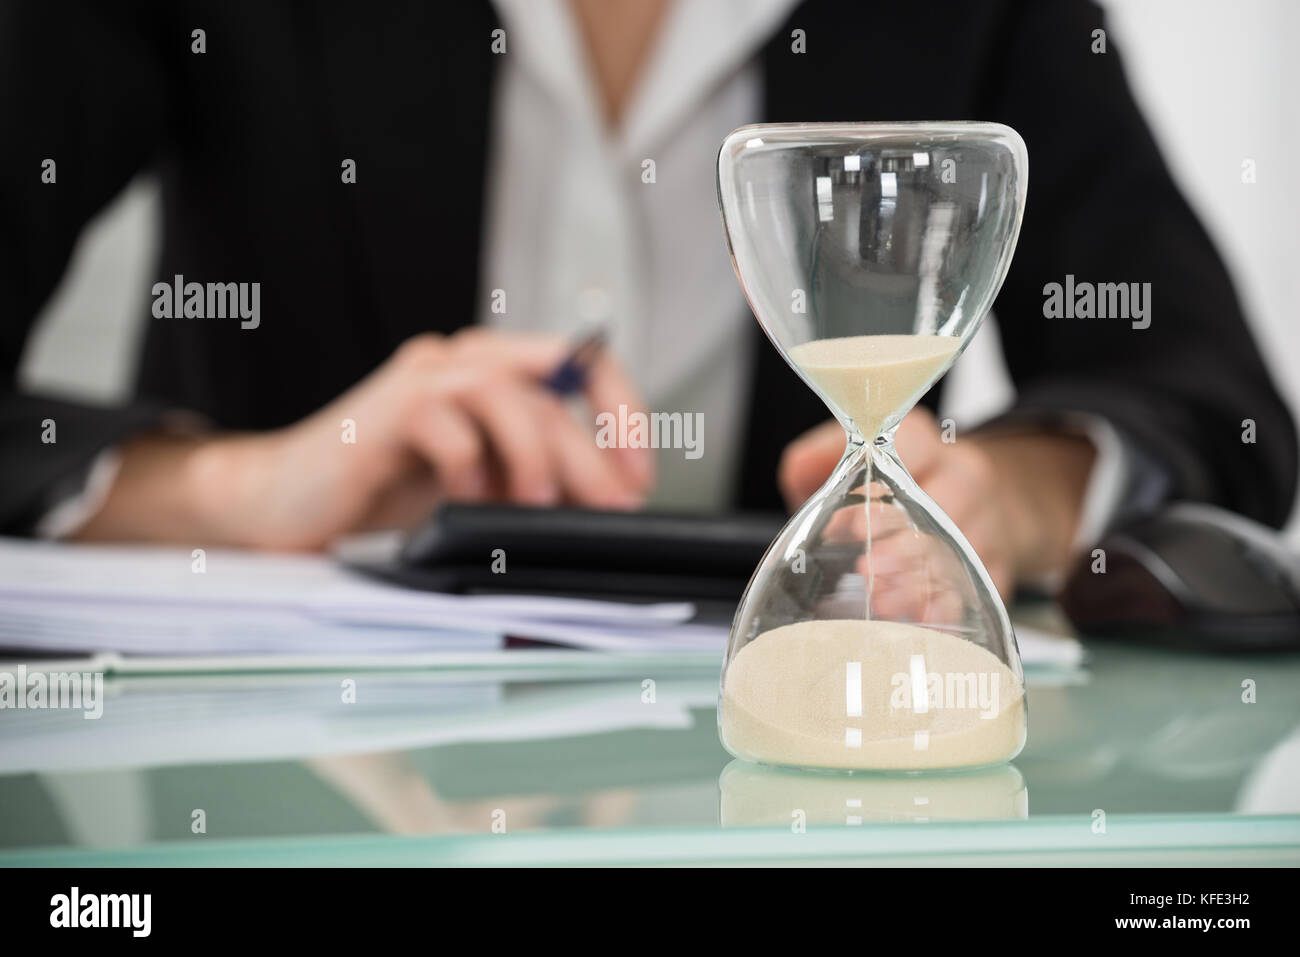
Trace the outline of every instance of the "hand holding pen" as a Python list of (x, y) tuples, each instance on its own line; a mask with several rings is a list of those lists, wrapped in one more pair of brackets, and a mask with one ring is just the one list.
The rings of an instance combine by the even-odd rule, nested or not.
[(410, 526), (424, 519), (441, 500), (500, 501), (539, 506), (570, 504), (602, 508), (632, 509), (643, 503), (653, 481), (650, 450), (597, 447), (593, 420), (581, 421), (564, 397), (581, 395), (592, 412), (645, 409), (626, 375), (591, 335), (574, 345), (552, 335), (499, 332), (474, 327), (447, 337), (428, 335), (410, 339), (381, 366), (341, 396), (292, 425), (264, 432), (211, 435), (141, 434), (121, 445), (122, 466), (105, 505), (79, 532), (83, 539), (192, 541), (199, 528), (206, 544), (320, 550), (348, 532)]

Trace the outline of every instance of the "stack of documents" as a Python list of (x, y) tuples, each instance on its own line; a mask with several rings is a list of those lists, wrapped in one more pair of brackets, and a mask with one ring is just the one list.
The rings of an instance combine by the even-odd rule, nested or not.
[[(495, 595), (451, 595), (407, 589), (367, 578), (327, 557), (154, 547), (73, 545), (0, 538), (0, 657), (105, 654), (141, 659), (208, 659), (241, 656), (263, 666), (270, 659), (329, 661), (417, 656), (430, 665), (429, 654), (469, 657), (500, 653), (507, 635), (587, 650), (642, 655), (695, 656), (720, 663), (727, 636), (726, 625), (699, 623), (691, 602), (640, 604), (554, 597)], [(1082, 650), (1075, 640), (1018, 628), (1023, 663), (1069, 668), (1079, 663)]]
[(688, 602), (632, 605), (614, 602), (546, 597), (449, 595), (411, 590), (367, 579), (324, 556), (280, 555), (213, 550), (198, 554), (178, 548), (68, 545), (0, 538), (0, 648), (70, 654), (105, 652), (151, 656), (404, 654), (500, 648), (504, 636), (518, 636), (588, 649), (639, 651), (721, 650), (726, 628), (690, 623), (695, 608)]

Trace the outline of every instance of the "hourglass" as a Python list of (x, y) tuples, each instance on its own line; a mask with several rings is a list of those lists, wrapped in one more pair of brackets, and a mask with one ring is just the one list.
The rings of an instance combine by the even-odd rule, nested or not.
[(773, 344), (846, 429), (846, 451), (827, 482), (796, 512), (766, 553), (748, 585), (732, 626), (721, 679), (718, 732), (732, 755), (758, 763), (813, 769), (900, 771), (988, 766), (1014, 758), (1025, 741), (1027, 714), (1019, 655), (1009, 617), (983, 565), (955, 525), (913, 481), (896, 454), (892, 437), (901, 419), (952, 364), (978, 327), (1000, 287), (1013, 255), (1026, 195), (1027, 153), (1019, 134), (997, 123), (758, 124), (734, 131), (723, 142), (718, 161), (718, 198), (735, 270), (756, 317)]

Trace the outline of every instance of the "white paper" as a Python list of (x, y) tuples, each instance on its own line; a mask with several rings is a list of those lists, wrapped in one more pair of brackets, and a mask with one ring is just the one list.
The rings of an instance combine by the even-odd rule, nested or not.
[[(450, 595), (414, 590), (373, 580), (344, 568), (329, 557), (208, 550), (199, 558), (185, 548), (73, 545), (0, 538), (0, 648), (63, 654), (110, 652), (133, 656), (209, 658), (215, 656), (412, 656), (433, 653), (487, 652), (500, 649), (507, 634), (601, 652), (679, 655), (710, 651), (722, 658), (729, 627), (691, 622), (695, 609), (689, 601), (642, 604), (556, 597)], [(1075, 667), (1083, 657), (1078, 641), (1022, 626), (1016, 630), (1025, 667)]]
[(641, 604), (541, 596), (460, 596), (413, 590), (370, 579), (343, 567), (328, 557), (206, 550), (201, 557), (186, 549), (130, 546), (88, 546), (0, 538), (0, 647), (56, 653), (112, 652), (152, 656), (392, 654), (499, 648), (506, 634), (598, 650), (670, 652), (723, 646), (726, 628), (688, 623), (696, 611), (690, 601)]

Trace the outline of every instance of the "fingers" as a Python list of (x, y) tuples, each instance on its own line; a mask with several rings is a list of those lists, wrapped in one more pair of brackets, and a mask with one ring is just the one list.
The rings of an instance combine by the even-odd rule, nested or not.
[[(489, 369), (494, 373), (510, 375), (522, 384), (542, 392), (540, 384), (568, 356), (572, 345), (566, 338), (550, 334), (513, 332), (506, 334), (486, 329), (466, 329), (446, 341), (451, 350), (451, 361), (469, 371)], [(626, 407), (628, 414), (645, 411), (645, 403), (617, 361), (607, 353), (599, 355), (589, 368), (584, 394), (595, 413), (608, 412), (618, 415), (620, 405)], [(623, 471), (625, 479), (642, 497), (654, 482), (654, 462), (652, 450), (643, 448), (618, 448), (611, 457), (613, 466)]]
[(541, 390), (506, 379), (496, 379), (459, 396), (458, 402), (483, 432), (483, 446), (509, 500), (536, 506), (550, 506), (566, 501), (589, 507), (623, 509), (639, 507), (645, 499), (639, 482), (632, 481), (617, 460), (617, 450), (598, 449), (591, 434), (576, 421), (562, 402)]
[(985, 566), (993, 583), (1004, 603), (1008, 603), (1013, 599), (1015, 588), (1015, 574), (1009, 562), (1002, 560), (987, 562)]
[(566, 356), (571, 344), (563, 337), (546, 333), (516, 332), (504, 333), (478, 327), (463, 329), (448, 340), (452, 358), (457, 364), (490, 367), (498, 371), (511, 374), (521, 379), (539, 381), (549, 375)]
[[(831, 420), (812, 429), (786, 447), (778, 471), (778, 483), (788, 507), (792, 510), (808, 498), (826, 481), (843, 454), (845, 441), (843, 430), (836, 421)], [(910, 473), (920, 481), (939, 466), (945, 450), (937, 423), (929, 410), (919, 407), (914, 409), (904, 418), (895, 435), (895, 448)]]
[(553, 470), (566, 500), (593, 507), (615, 509), (632, 509), (644, 504), (643, 486), (630, 478), (620, 463), (618, 453), (626, 450), (598, 448), (589, 432), (576, 422), (569, 410), (559, 401), (543, 394), (535, 404), (539, 433), (546, 437)]
[(513, 501), (536, 506), (552, 506), (560, 501), (561, 491), (553, 466), (553, 457), (547, 447), (546, 439), (538, 428), (534, 397), (528, 388), (509, 378), (500, 377), (459, 397), (459, 404), (472, 415), (483, 432), (507, 495)]
[(1003, 490), (1000, 486), (995, 465), (985, 452), (974, 446), (959, 446), (946, 449), (940, 466), (933, 469), (921, 483), (925, 491), (959, 528), (984, 565), (1004, 601), (1012, 597), (1016, 581), (1011, 517), (1003, 503)]
[(930, 471), (920, 483), (923, 489), (949, 518), (953, 520), (972, 543), (989, 544), (1002, 538), (998, 527), (1004, 518), (997, 504), (1000, 492), (993, 466), (984, 454), (972, 448), (953, 447), (947, 451), (941, 463)]
[(448, 497), (466, 500), (482, 499), (487, 493), (489, 482), (485, 445), (475, 424), (465, 413), (452, 404), (444, 402), (431, 402), (420, 407), (405, 418), (406, 437), (410, 444), (432, 467), (441, 492)]
[(358, 522), (358, 529), (367, 531), (384, 530), (409, 527), (427, 518), (433, 509), (447, 497), (432, 469), (425, 467), (421, 469), (415, 469), (387, 489), (386, 493), (375, 500), (371, 508)]
[(943, 443), (937, 422), (927, 409), (919, 406), (907, 415), (898, 430), (895, 443), (899, 456), (922, 488), (961, 530), (984, 564), (1000, 594), (1006, 600), (1014, 592), (1015, 582), (1006, 510), (1000, 505), (1002, 492), (993, 463), (979, 447), (964, 443), (949, 445)]
[(938, 425), (933, 415), (925, 407), (916, 407), (905, 416), (895, 433), (895, 448), (899, 457), (910, 473), (919, 481), (938, 466), (945, 450)]
[[(546, 506), (565, 500), (598, 507), (630, 508), (642, 503), (654, 477), (651, 449), (599, 450), (591, 432), (579, 425), (560, 400), (545, 389), (541, 383), (567, 356), (572, 345), (560, 336), (536, 333), (504, 333), (473, 327), (450, 337), (422, 335), (407, 341), (394, 354), (370, 394), (380, 393), (376, 405), (409, 422), (400, 429), (414, 451), (433, 468), (445, 495), (463, 499), (481, 498), (493, 491), (524, 504)], [(614, 359), (604, 355), (591, 365), (586, 393), (594, 406), (641, 411), (643, 403)]]
[(869, 535), (874, 540), (888, 537), (901, 532), (913, 530), (912, 522), (905, 510), (896, 503), (889, 503), (873, 498), (868, 504), (854, 504), (837, 509), (826, 523), (821, 535), (828, 541), (837, 542), (864, 541)]
[[(620, 406), (626, 406), (629, 414), (648, 411), (643, 400), (619, 364), (607, 355), (603, 355), (589, 368), (588, 381), (584, 393), (595, 413), (609, 412), (617, 415)], [(618, 448), (614, 457), (637, 490), (643, 492), (652, 486), (654, 478), (654, 463), (653, 450), (646, 448)]]
[[(567, 355), (569, 344), (556, 336), (504, 334), (475, 330), (453, 336), (421, 335), (406, 341), (385, 363), (326, 406), (248, 448), (247, 460), (265, 465), (239, 469), (241, 475), (265, 476), (259, 511), (241, 538), (278, 547), (318, 547), (359, 528), (407, 525), (422, 518), (440, 499), (474, 500), (503, 495), (511, 501), (545, 506), (565, 499), (600, 506), (630, 507), (643, 497), (649, 469), (622, 465), (617, 454), (599, 452), (594, 439), (569, 417), (561, 418), (561, 405), (539, 383)], [(592, 392), (606, 401), (641, 406), (612, 360), (604, 360)], [(221, 456), (232, 459), (239, 446)]]
[(872, 613), (878, 617), (939, 626), (959, 625), (963, 611), (961, 595), (957, 589), (959, 579), (953, 558), (943, 545), (930, 537), (914, 534), (899, 534), (882, 541), (873, 541), (871, 551), (859, 560), (859, 571), (869, 582)]
[(778, 469), (778, 483), (786, 504), (792, 511), (804, 502), (825, 482), (845, 452), (845, 432), (836, 420), (830, 420), (808, 431), (788, 445), (783, 454)]

